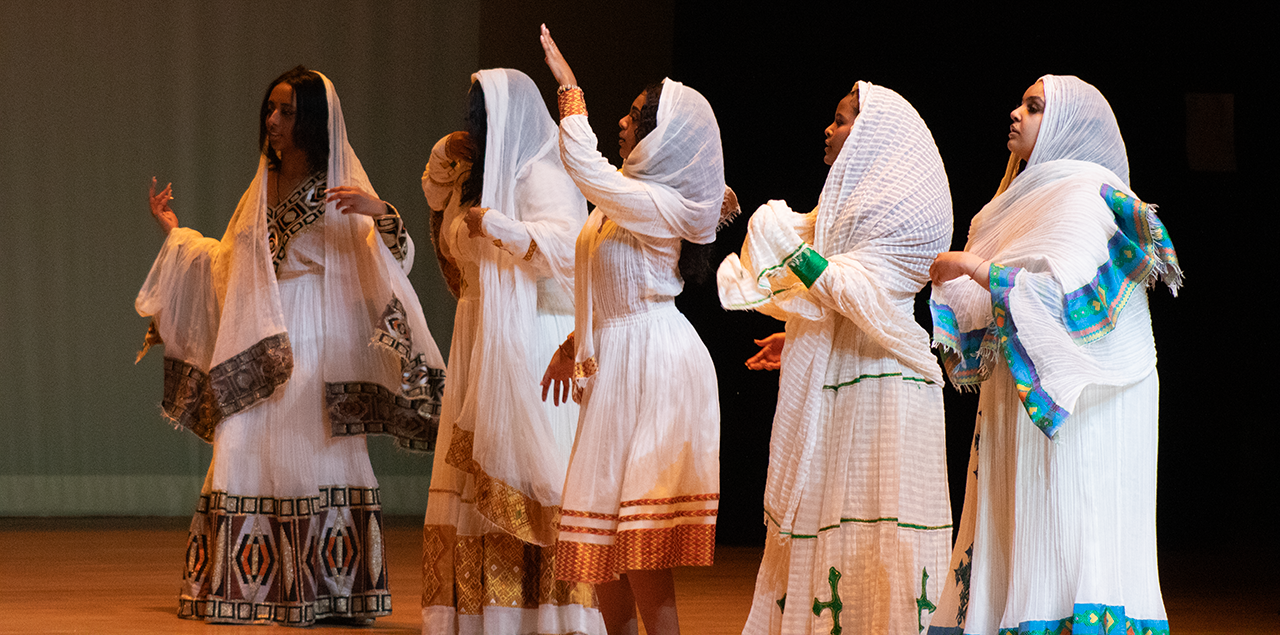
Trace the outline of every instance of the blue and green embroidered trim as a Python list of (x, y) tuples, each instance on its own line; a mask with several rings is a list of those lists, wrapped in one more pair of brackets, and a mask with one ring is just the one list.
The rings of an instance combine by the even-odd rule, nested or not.
[(903, 381), (930, 384), (935, 383), (927, 379), (920, 377), (907, 376), (900, 372), (890, 372), (892, 373), (870, 374), (863, 374), (851, 380), (831, 385), (824, 385), (822, 389), (837, 391), (841, 388), (859, 383), (865, 380), (888, 378), (899, 378)]
[(1017, 335), (1017, 329), (1009, 309), (1009, 296), (1017, 276), (1023, 269), (992, 264), (990, 275), (990, 286), (993, 316), (992, 330), (1011, 371), (1016, 390), (1032, 422), (1051, 439), (1065, 422), (1070, 413), (1055, 403), (1043, 388), (1034, 364)]
[[(818, 528), (818, 534), (797, 534), (792, 532), (780, 531), (780, 535), (796, 539), (814, 539), (821, 533), (839, 528), (846, 524), (864, 524), (895, 523), (899, 528), (930, 531), (939, 530), (952, 530), (952, 524), (932, 526), (913, 523), (902, 522), (896, 517), (887, 517), (871, 519), (851, 518), (842, 517), (839, 523)], [(776, 526), (780, 525), (767, 510), (765, 510), (766, 518)]]
[(800, 250), (790, 257), (786, 262), (787, 266), (807, 288), (811, 288), (819, 276), (824, 272), (828, 265), (828, 261), (814, 250), (807, 244), (803, 244)]
[(1109, 259), (1100, 266), (1097, 273), (1089, 283), (1065, 295), (1063, 302), (1063, 316), (1069, 335), (1079, 344), (1086, 344), (1097, 340), (1113, 330), (1118, 316), (1132, 295), (1153, 271), (1154, 263), (1138, 245), (1133, 242), (1119, 229), (1108, 243)]
[(1169, 287), (1175, 296), (1182, 283), (1183, 276), (1177, 256), (1167, 229), (1155, 215), (1155, 207), (1103, 183), (1100, 189), (1100, 193), (1115, 216), (1116, 222), (1122, 232), (1136, 242), (1137, 246), (1152, 259), (1156, 272)]
[(996, 349), (994, 334), (987, 328), (982, 328), (963, 333), (959, 331), (957, 321), (953, 309), (949, 306), (930, 300), (930, 308), (933, 324), (934, 345), (941, 355), (944, 366), (953, 383), (959, 387), (975, 387), (983, 382), (989, 374), (989, 369), (982, 363), (984, 355), (992, 354)]
[(1140, 635), (1169, 635), (1169, 626), (1167, 620), (1143, 620), (1126, 617), (1125, 606), (1113, 606), (1102, 604), (1075, 604), (1072, 616), (1058, 620), (1042, 620), (1021, 622), (1016, 628), (1005, 628), (998, 631), (999, 635), (1100, 635), (1116, 633)]

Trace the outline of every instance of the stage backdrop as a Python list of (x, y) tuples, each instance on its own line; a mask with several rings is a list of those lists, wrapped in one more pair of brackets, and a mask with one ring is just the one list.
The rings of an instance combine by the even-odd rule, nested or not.
[[(333, 80), (343, 104), (351, 142), (381, 196), (399, 207), (417, 244), (418, 261), (412, 275), (434, 336), (447, 351), (455, 304), (440, 280), (429, 241), (419, 178), (435, 139), (460, 125), (470, 73), (478, 67), (478, 6), (466, 0), (211, 2), (156, 0), (34, 3), (0, 0), (0, 215), (5, 221), (0, 243), (0, 515), (185, 515), (191, 513), (209, 460), (211, 448), (187, 432), (172, 430), (160, 416), (162, 349), (133, 365), (147, 322), (135, 314), (133, 300), (163, 240), (148, 213), (146, 191), (150, 177), (174, 184), (180, 223), (219, 238), (257, 166), (258, 109), (268, 82), (297, 63), (323, 71)], [(369, 442), (387, 513), (420, 513), (424, 510), (431, 458), (402, 454), (383, 438)]]

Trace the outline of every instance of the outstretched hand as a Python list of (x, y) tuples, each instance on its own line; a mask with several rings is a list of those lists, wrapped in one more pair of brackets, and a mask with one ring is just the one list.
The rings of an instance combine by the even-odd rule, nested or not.
[(559, 85), (564, 86), (577, 86), (576, 79), (571, 69), (558, 48), (545, 24), (541, 24), (540, 41), (545, 54), (545, 61)]
[(326, 189), (326, 203), (336, 202), (336, 210), (344, 214), (356, 213), (372, 217), (384, 215), (388, 213), (386, 205), (383, 201), (370, 193), (358, 187), (352, 186), (337, 186)]
[(172, 192), (172, 186), (170, 182), (161, 192), (157, 193), (156, 188), (158, 183), (156, 177), (153, 176), (149, 189), (149, 200), (151, 214), (166, 237), (174, 228), (178, 227), (178, 219), (169, 204), (174, 198)]
[(785, 333), (775, 333), (763, 339), (752, 340), (762, 349), (745, 362), (746, 366), (752, 370), (779, 370), (781, 365), (781, 356), (785, 341)]

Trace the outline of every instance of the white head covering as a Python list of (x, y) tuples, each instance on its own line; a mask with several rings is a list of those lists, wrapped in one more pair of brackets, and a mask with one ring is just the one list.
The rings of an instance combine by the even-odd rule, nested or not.
[[(468, 386), (452, 386), (445, 400), (444, 423), (472, 433), (470, 448), (465, 447), (468, 435), (455, 435), (448, 459), (454, 466), (476, 476), (475, 504), (477, 511), (509, 533), (534, 544), (553, 545), (568, 457), (558, 449), (537, 388), (545, 360), (531, 358), (538, 301), (537, 273), (531, 263), (488, 244), (475, 246), (482, 310), (478, 339), (471, 352)], [(574, 240), (586, 217), (586, 201), (565, 172), (558, 151), (558, 131), (534, 82), (521, 72), (508, 69), (481, 70), (472, 76), (484, 92), (487, 122), (484, 161), (484, 179), (480, 205), (520, 223), (528, 231), (566, 297), (573, 297)]]
[[(914, 108), (895, 91), (866, 82), (858, 82), (861, 109), (824, 185), (814, 221), (814, 248), (831, 263), (823, 276), (842, 299), (839, 313), (812, 300), (801, 282), (772, 293), (767, 301), (749, 306), (788, 321), (788, 337), (770, 448), (771, 466), (765, 492), (765, 507), (784, 535), (817, 528), (794, 528), (799, 502), (809, 480), (813, 453), (824, 442), (821, 419), (837, 320), (850, 320), (908, 368), (937, 384), (943, 377), (929, 348), (927, 333), (913, 320), (912, 299), (927, 281), (929, 264), (949, 245), (952, 227), (951, 199), (945, 171), (931, 133)], [(754, 234), (758, 231), (783, 230), (802, 221), (778, 200), (760, 208), (752, 219), (752, 231), (743, 250), (742, 261), (759, 270), (765, 262), (781, 262), (785, 255), (756, 253), (766, 246)], [(722, 298), (728, 297), (723, 285), (736, 285), (738, 276), (721, 277)], [(721, 268), (734, 267), (732, 255)]]
[[(1010, 169), (998, 195), (973, 218), (965, 250), (1008, 268), (1019, 268), (1007, 291), (1009, 318), (998, 323), (993, 319), (992, 292), (964, 276), (934, 288), (935, 342), (943, 349), (951, 379), (962, 386), (975, 386), (987, 378), (996, 355), (1003, 353), (1023, 389), (1020, 394), (1033, 421), (1051, 437), (1065, 421), (1085, 385), (1125, 385), (1145, 376), (1156, 363), (1146, 315), (1121, 312), (1136, 292), (1146, 304), (1143, 289), (1152, 273), (1172, 275), (1170, 285), (1176, 288), (1180, 275), (1173, 257), (1170, 268), (1142, 237), (1123, 235), (1102, 192), (1103, 185), (1136, 199), (1128, 183), (1128, 161), (1112, 109), (1097, 89), (1075, 77), (1046, 75), (1042, 78), (1045, 88), (1045, 109), (1033, 153), (1025, 169), (1010, 181)], [(1101, 290), (1088, 331), (1073, 326), (1080, 320), (1068, 314), (1069, 299)], [(1152, 262), (1121, 276), (1111, 250), (1114, 243), (1139, 255), (1147, 250)], [(1017, 325), (1010, 345), (999, 344), (994, 329), (1008, 322)], [(1164, 231), (1152, 209), (1136, 222)], [(1103, 336), (1117, 329), (1123, 334), (1103, 340)]]
[(663, 81), (655, 128), (638, 143), (623, 164), (622, 171), (624, 175), (646, 183), (656, 206), (665, 220), (682, 239), (702, 245), (714, 241), (725, 190), (723, 155), (718, 125), (710, 105), (700, 92), (668, 78)]
[[(221, 241), (211, 241), (186, 228), (168, 239), (135, 303), (140, 315), (151, 315), (166, 345), (166, 357), (190, 368), (188, 386), (172, 389), (167, 376), (164, 408), (168, 416), (210, 440), (214, 426), (224, 418), (259, 403), (290, 378), (293, 354), (285, 328), (266, 227), (268, 166), (263, 155), (254, 179), (241, 199)], [(443, 379), (444, 362), (427, 327), (418, 299), (401, 267), (379, 237), (369, 216), (339, 213), (327, 203), (323, 223), (325, 243), (324, 282), (325, 294), (323, 379), (326, 385), (326, 404), (335, 436), (379, 431), (393, 435), (408, 448), (426, 450), (433, 443)], [(354, 185), (374, 193), (364, 170), (348, 142), (340, 104), (331, 82), (319, 72), (311, 71), (321, 78), (326, 89), (329, 148), (327, 186)], [(212, 401), (217, 407), (200, 407), (201, 401)]]

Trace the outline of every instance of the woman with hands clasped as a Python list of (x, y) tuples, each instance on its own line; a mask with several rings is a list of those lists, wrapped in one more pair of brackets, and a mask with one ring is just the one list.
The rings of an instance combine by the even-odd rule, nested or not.
[(831, 166), (816, 209), (808, 214), (793, 213), (783, 201), (771, 201), (754, 212), (741, 255), (731, 254), (721, 265), (717, 280), (723, 307), (733, 310), (756, 310), (786, 322), (786, 331), (757, 342), (763, 347), (747, 366), (781, 369), (764, 502), (768, 535), (745, 633), (803, 634), (832, 632), (918, 634), (932, 617), (928, 600), (938, 598), (945, 579), (951, 540), (951, 518), (946, 477), (942, 374), (929, 348), (928, 333), (913, 320), (914, 298), (928, 280), (928, 266), (952, 238), (951, 199), (944, 167), (930, 132), (913, 107), (894, 90), (860, 81), (839, 101), (832, 124), (826, 130), (826, 163)]
[(1150, 206), (1137, 199), (1130, 187), (1126, 148), (1110, 106), (1097, 89), (1075, 77), (1046, 75), (1032, 85), (1014, 110), (1007, 143), (1012, 155), (996, 196), (973, 218), (965, 251), (941, 253), (932, 266), (934, 338), (954, 384), (981, 389), (967, 479), (962, 522), (931, 633), (1065, 632), (1100, 628), (1107, 632), (1168, 633), (1168, 624), (1158, 582), (1155, 527), (1158, 378), (1146, 289), (1161, 277), (1175, 294), (1183, 277), (1168, 234)]
[(260, 166), (220, 241), (180, 226), (171, 205), (173, 188), (151, 189), (151, 212), (167, 238), (135, 303), (139, 314), (153, 318), (147, 342), (165, 344), (164, 415), (213, 444), (213, 456), (190, 531), (178, 616), (217, 622), (304, 625), (328, 618), (362, 622), (391, 613), (378, 485), (370, 464), (364, 433), (390, 433), (408, 449), (430, 450), (439, 409), (444, 366), (407, 276), (413, 249), (394, 208), (378, 199), (348, 141), (341, 108), (331, 81), (319, 73), (298, 66), (270, 83), (260, 109)]
[(719, 409), (714, 367), (701, 339), (672, 301), (683, 287), (678, 264), (683, 242), (713, 242), (726, 192), (718, 124), (708, 103), (699, 93), (669, 78), (643, 91), (619, 123), (620, 171), (597, 152), (597, 138), (588, 121), (583, 91), (544, 25), (541, 35), (546, 61), (559, 85), (560, 147), (565, 168), (588, 200), (598, 203), (577, 240), (575, 289), (576, 335), (555, 354), (542, 383), (562, 399), (572, 389), (581, 404), (580, 424), (565, 486), (555, 566), (558, 578), (594, 583), (610, 634), (636, 632), (636, 606), (649, 634), (679, 632), (671, 568), (712, 563), (719, 492)]

